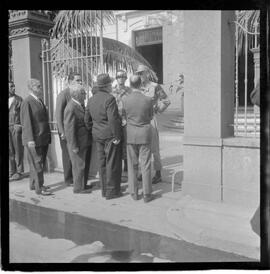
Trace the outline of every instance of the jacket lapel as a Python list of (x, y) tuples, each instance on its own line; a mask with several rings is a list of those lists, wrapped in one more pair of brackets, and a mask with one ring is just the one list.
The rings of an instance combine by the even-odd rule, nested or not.
[(75, 108), (81, 112), (84, 113), (84, 110), (82, 106), (72, 100), (72, 102)]

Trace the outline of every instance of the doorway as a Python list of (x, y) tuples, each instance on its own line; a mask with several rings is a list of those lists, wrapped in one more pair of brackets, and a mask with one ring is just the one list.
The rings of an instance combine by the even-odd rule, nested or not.
[(163, 61), (162, 54), (163, 48), (162, 43), (158, 43), (160, 44), (156, 44), (141, 46), (137, 46), (136, 49), (151, 65), (154, 71), (157, 75), (159, 84), (163, 84)]

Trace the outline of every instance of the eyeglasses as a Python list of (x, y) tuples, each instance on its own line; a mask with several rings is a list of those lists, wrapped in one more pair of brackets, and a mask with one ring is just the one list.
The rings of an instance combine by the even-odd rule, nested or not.
[(119, 75), (121, 76), (117, 76), (116, 79), (122, 78), (126, 79), (127, 77), (123, 75)]

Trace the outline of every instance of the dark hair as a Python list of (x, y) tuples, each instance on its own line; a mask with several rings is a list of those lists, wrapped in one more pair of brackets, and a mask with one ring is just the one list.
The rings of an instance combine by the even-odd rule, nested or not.
[(78, 75), (76, 76), (81, 76), (79, 73), (75, 73), (71, 72), (68, 76), (68, 80), (69, 82), (74, 80), (75, 76)]
[(116, 74), (116, 78), (119, 78), (118, 74), (124, 74), (127, 79), (127, 75), (126, 77), (127, 74), (125, 70), (121, 69), (117, 71)]

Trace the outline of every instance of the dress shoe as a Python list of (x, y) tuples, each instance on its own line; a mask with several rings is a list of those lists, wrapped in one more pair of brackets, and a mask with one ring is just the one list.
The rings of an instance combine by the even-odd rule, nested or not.
[(133, 200), (137, 201), (135, 200), (139, 200), (138, 194), (136, 193), (132, 193), (131, 196), (133, 199)]
[(83, 189), (85, 190), (73, 191), (74, 194), (88, 194), (92, 192), (91, 189)]
[(153, 201), (154, 196), (153, 198), (152, 194), (146, 194), (146, 196), (145, 194), (143, 198), (145, 203), (147, 203), (151, 201), (152, 199)]
[(159, 176), (155, 175), (152, 179), (152, 184), (156, 184), (162, 182), (162, 180), (161, 176)]
[(51, 189), (50, 188), (49, 186), (42, 186), (42, 189), (47, 190)]
[(106, 196), (106, 200), (108, 200), (118, 198), (124, 195), (120, 192), (120, 193), (113, 195)]
[(42, 189), (40, 193), (36, 193), (39, 195), (46, 196), (52, 195), (52, 192)]
[(139, 174), (137, 177), (138, 182), (139, 181), (142, 181), (142, 174)]
[(86, 190), (94, 188), (93, 187), (93, 185), (86, 185), (85, 188)]
[(13, 180), (18, 180), (22, 179), (22, 175), (20, 173), (16, 173), (10, 178)]

